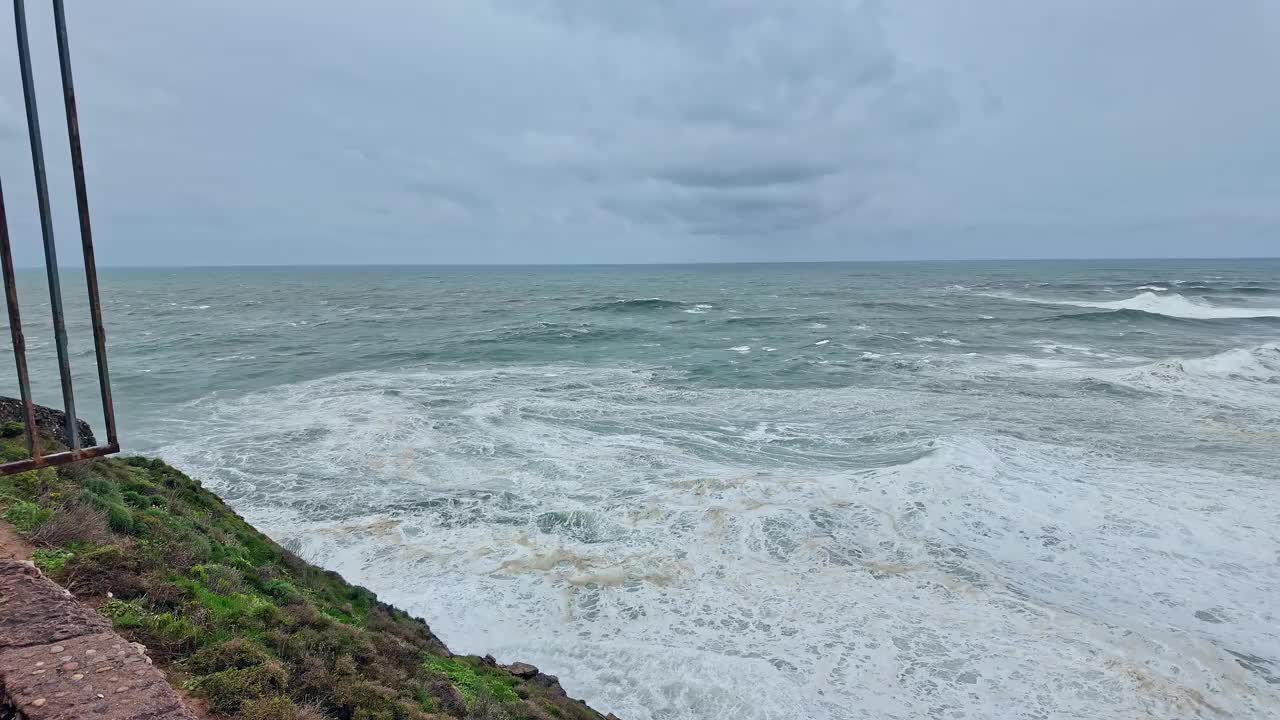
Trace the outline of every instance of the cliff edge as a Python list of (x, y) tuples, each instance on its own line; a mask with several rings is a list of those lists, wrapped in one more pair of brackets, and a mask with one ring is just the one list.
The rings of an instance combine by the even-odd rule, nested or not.
[[(0, 478), (0, 517), (30, 544), (31, 566), (7, 563), (2, 574), (14, 581), (0, 588), (0, 648), (43, 648), (20, 640), (18, 624), (4, 624), (3, 614), (29, 602), (46, 577), (72, 593), (86, 610), (66, 637), (93, 637), (124, 661), (135, 656), (163, 671), (171, 684), (195, 701), (197, 715), (255, 720), (609, 720), (565, 693), (556, 678), (526, 664), (499, 665), (491, 658), (454, 656), (424, 622), (378, 600), (374, 593), (305, 562), (254, 529), (201, 484), (159, 460), (133, 457), (100, 459)], [(0, 429), (0, 458), (25, 458), (25, 430), (9, 422)], [(15, 665), (0, 662), (0, 678), (9, 689), (29, 658), (15, 656)], [(55, 714), (47, 697), (40, 717), (82, 717)], [(7, 697), (17, 711), (35, 698)], [(132, 645), (124, 646), (102, 633), (117, 633)]]

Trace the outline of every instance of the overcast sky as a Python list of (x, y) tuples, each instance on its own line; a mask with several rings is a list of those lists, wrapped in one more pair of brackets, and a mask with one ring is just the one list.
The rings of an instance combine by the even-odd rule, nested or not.
[[(1275, 0), (884, 0), (366, 0), (67, 0), (100, 263), (111, 265), (157, 264), (646, 262), (1001, 257), (1280, 255), (1280, 3)], [(38, 234), (11, 15), (0, 12), (0, 165), (19, 264), (39, 263)], [(63, 260), (74, 259), (77, 239), (48, 2), (30, 2), (48, 157), (53, 166)]]

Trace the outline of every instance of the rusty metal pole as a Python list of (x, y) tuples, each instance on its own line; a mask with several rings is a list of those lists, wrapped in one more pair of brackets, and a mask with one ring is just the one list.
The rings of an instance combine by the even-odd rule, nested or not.
[(53, 0), (54, 19), (75, 188), (97, 368), (108, 444), (115, 446), (118, 442), (107, 360), (105, 332), (100, 301), (80, 135), (63, 0)]
[(67, 435), (73, 457), (79, 454), (80, 442), (74, 403), (74, 396), (56, 251), (37, 105), (27, 28), (24, 0), (14, 0), (16, 40), (23, 88), (42, 234), (55, 340), (67, 427)]
[(0, 271), (3, 275), (11, 334), (20, 389), (20, 396), (23, 404), (29, 457), (36, 462), (40, 462), (41, 452), (26, 358), (25, 340), (22, 332), (17, 288), (5, 208), (2, 183), (0, 183)]

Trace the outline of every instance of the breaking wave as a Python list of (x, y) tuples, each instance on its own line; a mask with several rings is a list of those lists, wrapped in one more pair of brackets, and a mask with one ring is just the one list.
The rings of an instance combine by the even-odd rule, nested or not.
[[(164, 456), (196, 473), (286, 544), (429, 620), (455, 650), (526, 659), (563, 676), (568, 689), (632, 717), (848, 720), (857, 706), (877, 717), (924, 717), (935, 707), (953, 707), (968, 717), (999, 717), (1002, 702), (1046, 717), (1193, 716), (1212, 706), (1234, 717), (1263, 717), (1277, 705), (1264, 676), (1235, 662), (1240, 655), (1272, 663), (1276, 638), (1269, 600), (1279, 590), (1257, 551), (1272, 544), (1273, 491), (1262, 478), (1153, 463), (1122, 455), (953, 427), (954, 434), (902, 434), (901, 421), (930, 415), (937, 398), (909, 391), (692, 391), (669, 387), (651, 372), (541, 366), (506, 370), (359, 372), (274, 388), (237, 399), (208, 398), (192, 406), (180, 440), (163, 448)], [(1277, 368), (1280, 345), (1183, 362), (1190, 374), (1260, 376)]]
[(617, 300), (590, 304), (573, 308), (574, 311), (610, 312), (644, 312), (683, 308), (687, 304), (677, 301), (669, 300), (655, 297)]
[(1091, 375), (1106, 382), (1115, 382), (1133, 389), (1165, 396), (1180, 396), (1213, 402), (1219, 405), (1245, 409), (1266, 415), (1280, 407), (1280, 343), (1269, 343), (1250, 348), (1237, 348), (1200, 358), (1175, 358), (1121, 370), (1090, 371)]
[(1131, 298), (1123, 300), (1106, 302), (1057, 300), (1008, 296), (1007, 299), (1050, 305), (1058, 305), (1118, 311), (1128, 310), (1188, 319), (1234, 319), (1280, 317), (1280, 308), (1217, 306), (1185, 297), (1179, 294), (1159, 295), (1153, 292), (1144, 292)]
[(599, 327), (588, 325), (579, 325), (545, 322), (540, 322), (534, 325), (510, 328), (505, 328), (469, 339), (466, 344), (477, 345), (496, 345), (501, 346), (511, 343), (553, 344), (551, 345), (593, 343), (612, 341), (629, 341), (644, 337), (648, 334), (645, 330), (636, 328)]
[(1172, 379), (1229, 380), (1280, 383), (1280, 344), (1269, 343), (1253, 348), (1238, 348), (1201, 358), (1166, 360), (1139, 367), (1131, 372), (1136, 377), (1159, 378), (1165, 380)]

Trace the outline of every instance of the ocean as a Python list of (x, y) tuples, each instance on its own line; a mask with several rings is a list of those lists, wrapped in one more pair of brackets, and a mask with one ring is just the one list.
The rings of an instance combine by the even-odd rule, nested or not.
[[(192, 474), (281, 543), (425, 619), (455, 651), (524, 660), (560, 677), (568, 693), (629, 720), (925, 718), (1264, 718), (1280, 713), (1280, 260), (1228, 260), (565, 267), (107, 269), (101, 277), (121, 438), (128, 450), (158, 455)], [(59, 404), (39, 273), (21, 276), (39, 402)], [(66, 270), (81, 415), (100, 429), (82, 288)]]

